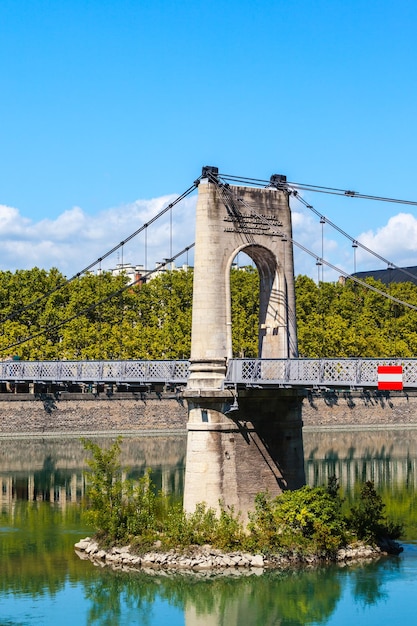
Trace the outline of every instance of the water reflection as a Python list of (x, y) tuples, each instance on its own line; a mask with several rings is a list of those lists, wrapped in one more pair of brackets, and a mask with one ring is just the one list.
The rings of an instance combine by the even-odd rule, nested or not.
[(325, 624), (334, 612), (348, 584), (353, 591), (354, 597), (363, 608), (386, 601), (385, 584), (385, 574), (392, 577), (393, 572), (399, 573), (400, 565), (399, 560), (393, 560), (383, 566), (374, 563), (347, 570), (334, 567), (321, 568), (308, 571), (269, 572), (259, 577), (255, 576), (234, 578), (230, 576), (204, 579), (180, 575), (168, 577), (108, 572), (104, 571), (100, 577), (85, 584), (85, 592), (90, 604), (87, 623), (92, 625), (105, 623), (117, 624), (126, 610), (134, 612), (137, 624), (155, 624), (154, 606), (161, 600), (172, 608), (180, 609), (184, 616), (186, 626), (215, 625), (233, 626), (252, 625), (286, 625)]
[[(79, 506), (69, 506), (64, 513), (58, 506), (43, 502), (32, 503), (21, 501), (15, 506), (13, 514), (2, 514), (0, 526), (0, 592), (1, 618), (18, 624), (19, 609), (26, 617), (24, 624), (38, 623), (39, 614), (46, 615), (41, 623), (54, 623), (56, 607), (63, 603), (68, 595), (75, 596), (78, 610), (83, 612), (78, 623), (93, 625), (141, 624), (150, 626), (168, 623), (188, 626), (287, 625), (325, 624), (335, 612), (347, 590), (351, 590), (355, 601), (364, 608), (385, 603), (387, 599), (386, 579), (400, 578), (403, 563), (398, 557), (350, 568), (329, 567), (306, 570), (302, 569), (236, 577), (176, 575), (168, 576), (94, 568), (90, 562), (78, 559), (73, 552), (73, 542), (83, 531)], [(73, 624), (74, 614), (60, 614), (59, 624)], [(417, 569), (414, 562), (414, 582)], [(161, 618), (161, 604), (164, 608)]]
[(404, 524), (403, 540), (414, 540), (417, 536), (417, 429), (375, 429), (354, 431), (349, 430), (323, 431), (305, 431), (304, 436), (305, 466), (307, 483), (313, 486), (326, 484), (330, 476), (337, 477), (347, 504), (351, 503), (360, 486), (367, 480), (372, 480), (380, 493), (386, 506), (385, 512), (394, 522)]
[(342, 431), (340, 430), (327, 432), (317, 431), (307, 431), (303, 433), (304, 444), (306, 477), (308, 484), (314, 485), (321, 484), (326, 484), (329, 476), (336, 475), (347, 491), (351, 490), (358, 481), (373, 480), (376, 486), (393, 485), (417, 485), (417, 430), (409, 430), (397, 429), (395, 430)]
[(63, 586), (66, 576), (74, 573), (79, 569), (76, 560), (68, 559), (68, 555), (73, 549), (73, 545), (79, 536), (80, 530), (87, 530), (81, 519), (81, 511), (79, 506), (68, 507), (65, 511), (57, 507), (44, 502), (30, 503), (26, 501), (16, 501), (12, 509), (8, 511), (2, 510), (0, 518), (0, 590), (24, 594), (55, 593)]
[[(75, 439), (0, 440), (0, 505), (9, 507), (18, 500), (39, 501), (50, 501), (64, 508), (69, 503), (80, 502), (85, 492), (86, 484), (85, 472), (88, 468), (85, 460), (88, 455), (79, 438)], [(166, 436), (148, 437), (124, 438), (122, 445), (121, 463), (126, 468), (126, 475), (133, 478), (141, 476), (147, 467), (152, 468), (152, 478), (158, 489), (162, 489), (167, 493), (182, 494), (185, 462), (186, 439), (182, 436)], [(100, 445), (107, 445), (110, 440), (98, 438), (94, 440)]]
[[(387, 505), (387, 512), (395, 521), (405, 523), (406, 530), (405, 538), (417, 537), (417, 517), (413, 514), (417, 509), (416, 493), (417, 471), (417, 430), (399, 430), (339, 431), (334, 432), (308, 431), (304, 433), (305, 464), (307, 483), (313, 486), (327, 484), (328, 477), (336, 475), (348, 502), (352, 499), (355, 489), (366, 480), (373, 480)], [(86, 452), (79, 438), (60, 439), (0, 440), (0, 505), (3, 510), (12, 510), (18, 500), (51, 502), (64, 511), (68, 505), (81, 502), (86, 488), (87, 475)], [(186, 437), (182, 435), (162, 435), (156, 436), (127, 437), (123, 440), (121, 461), (128, 477), (141, 477), (147, 467), (152, 468), (152, 478), (158, 489), (181, 496), (183, 491), (186, 445)], [(113, 439), (96, 438), (98, 445), (108, 445)]]
[[(354, 611), (357, 622), (362, 618), (369, 625), (388, 623), (384, 618), (391, 613), (405, 624), (417, 589), (417, 550), (406, 549), (401, 557), (385, 559), (380, 562), (347, 568), (333, 567), (234, 577), (149, 576), (141, 572), (131, 573), (117, 572), (93, 567), (89, 561), (82, 561), (74, 554), (73, 543), (90, 532), (83, 522), (81, 501), (85, 486), (86, 452), (78, 439), (53, 441), (45, 440), (0, 441), (1, 518), (0, 523), (0, 623), (51, 624), (142, 624), (152, 626), (163, 624), (193, 626), (279, 624), (286, 626), (348, 623), (342, 620)], [(415, 490), (416, 479), (417, 431), (378, 432), (372, 433), (305, 433), (306, 466), (310, 484), (325, 483), (330, 474), (340, 475), (344, 490), (353, 489), (357, 478), (375, 478), (385, 500), (401, 521), (407, 520), (409, 537), (417, 537)], [(147, 466), (153, 467), (159, 486), (176, 493), (181, 493), (185, 458), (185, 437), (132, 437), (123, 441), (122, 462), (131, 476), (140, 475)], [(67, 603), (69, 611), (61, 610)]]

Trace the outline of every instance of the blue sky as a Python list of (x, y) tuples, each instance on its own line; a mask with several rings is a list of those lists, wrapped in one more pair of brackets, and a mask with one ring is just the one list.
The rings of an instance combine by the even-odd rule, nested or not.
[[(374, 195), (416, 200), (417, 90), (417, 4), (412, 0), (274, 0), (253, 1), (87, 0), (1, 0), (0, 13), (0, 269), (56, 266), (68, 275), (79, 270), (136, 229), (172, 197), (183, 192), (200, 175), (203, 164), (217, 165), (222, 172), (267, 180), (272, 173), (285, 173), (290, 181), (350, 189)], [(415, 207), (307, 193), (306, 199), (344, 230), (396, 264), (417, 265), (417, 216)], [(309, 248), (321, 254), (321, 229), (316, 219), (294, 204), (294, 237)], [(325, 225), (324, 253), (334, 264), (352, 272), (352, 249)], [(174, 229), (178, 249), (194, 241), (192, 199), (182, 208)], [(161, 242), (167, 223), (148, 240), (155, 259), (169, 256)], [(143, 242), (136, 240), (124, 252), (124, 261), (143, 263)], [(314, 259), (297, 254), (296, 273), (316, 273)], [(384, 266), (357, 254), (357, 270)]]

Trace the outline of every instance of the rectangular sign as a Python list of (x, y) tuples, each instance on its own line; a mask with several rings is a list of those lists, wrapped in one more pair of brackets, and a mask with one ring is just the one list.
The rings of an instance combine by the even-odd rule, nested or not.
[(402, 366), (378, 366), (378, 390), (403, 390), (403, 370)]

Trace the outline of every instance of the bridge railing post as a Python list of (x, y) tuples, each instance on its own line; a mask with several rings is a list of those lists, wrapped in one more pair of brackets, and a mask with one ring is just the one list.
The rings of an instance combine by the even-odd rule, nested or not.
[(355, 374), (356, 372), (355, 381), (357, 386), (360, 386), (361, 382), (362, 361), (361, 359), (358, 359), (356, 363)]
[(324, 379), (325, 361), (322, 359), (320, 359), (319, 368), (319, 384), (323, 384)]
[(285, 383), (288, 383), (290, 380), (291, 364), (291, 360), (288, 358), (285, 365)]

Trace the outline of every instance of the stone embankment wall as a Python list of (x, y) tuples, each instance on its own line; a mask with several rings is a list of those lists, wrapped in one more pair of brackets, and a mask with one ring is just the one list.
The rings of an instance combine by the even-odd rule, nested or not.
[(341, 428), (347, 426), (373, 426), (417, 425), (417, 391), (386, 392), (366, 390), (362, 391), (334, 391), (312, 392), (307, 395), (303, 402), (302, 416), (304, 427), (336, 427)]
[[(37, 394), (0, 394), (0, 434), (10, 436), (31, 433), (45, 435), (72, 433), (92, 433), (158, 431), (185, 431), (188, 416), (186, 403), (179, 394), (167, 393), (161, 394), (119, 393), (112, 396), (87, 394)], [(364, 426), (374, 426), (417, 425), (417, 391), (384, 393), (372, 392), (342, 392), (327, 391), (311, 393), (304, 399), (302, 413), (304, 427), (342, 428)]]
[(0, 434), (12, 436), (27, 433), (47, 435), (73, 433), (95, 434), (112, 432), (163, 431), (185, 431), (187, 419), (187, 408), (182, 399), (174, 394), (153, 394), (149, 397), (139, 394), (118, 394), (114, 396), (72, 393), (59, 395), (49, 394), (41, 394), (37, 396), (26, 394), (0, 394)]

